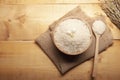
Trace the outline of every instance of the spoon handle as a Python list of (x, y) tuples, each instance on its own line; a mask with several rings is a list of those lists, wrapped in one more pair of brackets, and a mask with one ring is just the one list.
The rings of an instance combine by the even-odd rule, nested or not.
[(97, 35), (96, 33), (96, 41), (95, 54), (94, 59), (93, 68), (92, 77), (95, 78), (96, 77), (97, 67), (98, 59), (99, 47), (99, 41), (100, 35)]

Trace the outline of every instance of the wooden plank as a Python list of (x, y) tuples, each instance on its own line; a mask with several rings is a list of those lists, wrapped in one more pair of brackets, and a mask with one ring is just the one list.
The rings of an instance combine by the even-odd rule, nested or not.
[[(0, 41), (0, 80), (17, 80), (34, 80), (32, 79), (38, 80), (42, 80), (40, 79), (47, 80), (68, 80), (90, 80), (90, 77), (92, 69), (92, 65), (93, 61), (92, 59), (76, 67), (67, 73), (66, 75), (62, 76), (60, 74), (54, 65), (44, 53), (34, 42), (35, 41)], [(120, 55), (119, 48), (120, 50), (120, 40), (114, 40), (114, 44), (110, 47), (104, 51), (99, 55), (97, 76), (97, 80), (120, 80), (120, 75), (119, 77), (120, 71), (120, 65), (119, 61)]]
[(69, 4), (74, 3), (72, 4), (76, 3), (74, 4), (78, 3), (76, 4), (81, 3), (101, 3), (102, 0), (101, 1), (99, 0), (0, 0), (0, 4), (42, 4), (53, 3), (51, 4), (58, 3), (69, 3), (67, 4), (71, 3)]
[[(3, 27), (2, 23), (3, 25), (4, 23), (6, 30), (2, 31), (1, 29), (2, 34), (3, 33), (6, 31), (8, 36), (6, 40), (32, 40), (36, 39), (39, 35), (47, 30), (49, 25), (56, 20), (61, 17), (66, 13), (72, 9), (73, 8), (77, 6), (75, 5), (65, 5), (67, 6), (63, 5), (28, 5), (30, 6), (22, 5), (1, 5), (0, 8), (0, 16), (1, 22), (0, 27)], [(0, 35), (4, 37), (6, 35), (4, 34)]]
[[(47, 30), (49, 25), (53, 23), (53, 22), (61, 17), (71, 10), (77, 6), (79, 5), (74, 4), (73, 6), (72, 4), (68, 5), (62, 4), (64, 5), (0, 5), (0, 40), (21, 40), (19, 41), (25, 40), (29, 41), (31, 40), (35, 40), (39, 35)], [(80, 5), (82, 9), (87, 15), (91, 17), (95, 17), (97, 14), (101, 14), (105, 15), (104, 13), (98, 5), (99, 4), (80, 4), (79, 7)], [(111, 30), (113, 34), (114, 39), (120, 39), (120, 30), (115, 27), (110, 21), (107, 17), (106, 17), (109, 27)]]

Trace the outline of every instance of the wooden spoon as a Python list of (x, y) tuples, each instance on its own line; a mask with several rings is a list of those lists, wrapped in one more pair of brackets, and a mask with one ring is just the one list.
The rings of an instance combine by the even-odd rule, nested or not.
[(93, 27), (92, 28), (96, 38), (96, 42), (95, 53), (93, 67), (92, 78), (95, 79), (96, 78), (97, 66), (98, 60), (99, 46), (99, 42), (100, 36), (104, 33), (105, 29), (106, 26), (104, 22), (100, 20), (96, 20), (93, 24)]
[(100, 35), (99, 35), (95, 33), (96, 38), (96, 42), (95, 53), (94, 59), (93, 68), (92, 77), (95, 78), (96, 77), (97, 67), (98, 59), (99, 47), (99, 41)]

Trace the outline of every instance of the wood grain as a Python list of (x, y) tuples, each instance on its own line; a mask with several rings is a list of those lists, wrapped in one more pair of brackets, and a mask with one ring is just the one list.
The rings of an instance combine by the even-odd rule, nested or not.
[[(60, 18), (71, 10), (77, 6), (78, 6), (77, 4), (71, 4), (67, 5), (65, 4), (59, 5), (61, 4), (54, 5), (51, 4), (47, 5), (0, 5), (0, 36), (0, 40), (5, 40), (24, 41), (28, 41), (35, 40), (39, 35), (47, 30), (49, 25)], [(88, 16), (93, 17), (97, 16), (101, 14), (105, 15), (104, 13), (98, 4), (79, 4), (84, 12), (88, 15)], [(113, 34), (114, 39), (120, 39), (120, 31), (117, 27), (112, 24), (108, 18), (109, 17), (106, 17), (109, 27), (111, 30)]]
[(76, 3), (78, 4), (79, 3), (102, 3), (100, 2), (104, 0), (99, 1), (101, 0), (0, 0), (0, 4), (41, 4), (54, 3), (52, 4), (56, 3), (54, 4), (59, 3), (67, 3), (69, 4), (74, 3), (72, 4)]
[[(91, 73), (93, 61), (92, 59), (76, 67), (63, 76), (61, 76), (59, 72), (54, 65), (50, 60), (38, 46), (32, 41), (0, 41), (0, 80), (34, 80), (32, 79), (38, 80), (42, 80), (40, 79), (47, 80), (85, 80), (90, 80)], [(120, 65), (119, 61), (120, 55), (119, 48), (120, 50), (120, 40), (114, 40), (114, 44), (110, 47), (104, 51), (99, 55), (98, 64), (97, 79), (98, 80), (120, 80)]]
[[(31, 80), (35, 79), (36, 80), (90, 80), (92, 65), (93, 60), (92, 59), (80, 65), (73, 69), (65, 75), (61, 76), (59, 72), (54, 65), (40, 48), (35, 44), (33, 40), (34, 40), (41, 34), (47, 30), (49, 25), (77, 6), (81, 6), (82, 10), (86, 12), (86, 14), (92, 17), (96, 16), (96, 13), (101, 15), (101, 13), (105, 15), (101, 9), (96, 3), (100, 3), (100, 1), (98, 0), (0, 0), (0, 80)], [(103, 52), (99, 55), (98, 66), (97, 76), (97, 80), (120, 80), (120, 65), (119, 61), (120, 57), (120, 50), (119, 52), (120, 46), (120, 40), (114, 40), (114, 44), (109, 48)], [(108, 18), (106, 17), (110, 29), (111, 29), (114, 39), (120, 39), (120, 31), (116, 26), (112, 24)], [(83, 4), (80, 3), (85, 3)]]

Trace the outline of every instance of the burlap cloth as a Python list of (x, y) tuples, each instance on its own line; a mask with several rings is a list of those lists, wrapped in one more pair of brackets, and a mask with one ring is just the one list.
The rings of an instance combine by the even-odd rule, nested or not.
[[(47, 31), (39, 36), (36, 40), (36, 42), (45, 53), (51, 60), (56, 66), (62, 75), (63, 74), (64, 74), (71, 69), (76, 66), (86, 61), (94, 56), (95, 48), (95, 37), (93, 33), (92, 34), (92, 42), (89, 48), (83, 53), (79, 55), (74, 56), (66, 55), (57, 49), (53, 42), (52, 38), (51, 37), (51, 33), (55, 26), (62, 21), (69, 18), (77, 18), (85, 21), (90, 25), (90, 29), (91, 28), (93, 21), (97, 19), (101, 19), (102, 20), (106, 23), (104, 17), (102, 16), (100, 16), (96, 18), (92, 18), (88, 17), (85, 13), (81, 11), (80, 7), (76, 7), (76, 8), (69, 12), (61, 18), (53, 23)], [(105, 33), (104, 31), (104, 34), (100, 37), (99, 48), (99, 52), (100, 52), (108, 48), (112, 43), (112, 37), (111, 32), (108, 28), (107, 26)]]

